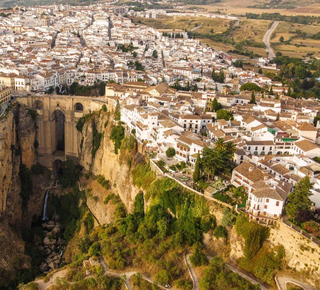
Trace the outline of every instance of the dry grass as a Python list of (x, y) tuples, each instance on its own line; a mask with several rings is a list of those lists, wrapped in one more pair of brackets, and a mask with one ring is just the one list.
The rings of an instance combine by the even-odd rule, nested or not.
[(192, 17), (185, 17), (165, 16), (155, 19), (141, 18), (137, 17), (133, 18), (133, 19), (136, 24), (139, 20), (140, 23), (145, 25), (150, 26), (156, 29), (180, 29), (189, 31), (197, 26), (199, 27), (194, 31), (201, 33), (210, 33), (210, 30), (213, 29), (214, 33), (220, 33), (226, 31), (232, 21), (225, 19), (217, 19), (205, 17), (200, 17), (196, 16)]
[(262, 42), (263, 41), (263, 37), (266, 32), (269, 28), (271, 21), (265, 20), (260, 20), (260, 21), (249, 19), (245, 19), (240, 22), (239, 28), (237, 28), (231, 32), (230, 37), (234, 38), (235, 42), (240, 42), (244, 40), (250, 40), (258, 42)]
[(294, 9), (276, 9), (248, 8), (248, 6), (256, 5), (259, 4), (264, 3), (267, 1), (245, 0), (241, 1), (229, 0), (223, 0), (216, 4), (212, 4), (201, 6), (209, 11), (215, 11), (219, 10), (223, 13), (230, 14), (241, 15), (247, 13), (279, 13), (283, 15), (315, 15), (319, 16), (320, 12), (320, 3), (316, 3), (310, 4), (311, 0), (304, 0), (296, 1), (298, 7)]
[(216, 50), (221, 50), (226, 51), (226, 52), (235, 48), (232, 45), (218, 42), (208, 39), (198, 39), (202, 44), (206, 45), (206, 44), (215, 49)]
[[(288, 56), (293, 57), (303, 57), (309, 53), (314, 53), (315, 57), (320, 55), (320, 41), (308, 38), (304, 39), (298, 35), (296, 31), (300, 30), (310, 36), (320, 31), (320, 25), (304, 25), (284, 22), (280, 22), (272, 37), (271, 41), (276, 52), (279, 51)], [(280, 44), (279, 40), (282, 35), (285, 41), (292, 39), (289, 44)]]

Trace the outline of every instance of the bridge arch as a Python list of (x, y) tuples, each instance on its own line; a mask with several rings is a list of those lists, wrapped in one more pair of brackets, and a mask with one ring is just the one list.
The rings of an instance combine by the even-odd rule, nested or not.
[(74, 111), (79, 112), (83, 112), (83, 107), (82, 103), (78, 102), (74, 105)]
[(65, 150), (65, 139), (66, 141), (65, 132), (65, 115), (63, 111), (59, 109), (57, 109), (52, 112), (52, 120), (51, 124), (52, 128), (52, 146), (53, 152), (57, 151), (61, 151), (64, 152)]

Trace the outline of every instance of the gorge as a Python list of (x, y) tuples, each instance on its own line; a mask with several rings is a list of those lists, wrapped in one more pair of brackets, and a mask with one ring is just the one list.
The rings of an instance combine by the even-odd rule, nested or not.
[[(26, 283), (45, 272), (50, 279), (50, 270), (58, 269), (62, 262), (74, 275), (85, 275), (74, 282), (88, 280), (85, 272), (81, 266), (100, 254), (111, 269), (117, 271), (134, 268), (156, 279), (165, 271), (176, 289), (190, 289), (191, 281), (183, 261), (184, 252), (203, 252), (211, 256), (222, 256), (225, 260), (235, 264), (243, 257), (246, 244), (246, 238), (237, 233), (236, 216), (226, 225), (227, 237), (218, 237), (215, 230), (223, 224), (226, 214), (225, 208), (221, 205), (190, 193), (168, 178), (158, 176), (152, 171), (145, 156), (142, 144), (138, 144), (130, 133), (121, 135), (119, 153), (115, 154), (115, 146), (110, 137), (121, 124), (114, 120), (114, 113), (101, 101), (88, 98), (44, 97), (28, 96), (17, 101), (0, 120), (0, 189), (1, 204), (0, 209), (0, 245), (2, 250), (0, 254), (0, 287), (13, 289), (19, 283)], [(284, 246), (285, 257), (281, 264), (282, 270), (291, 271), (315, 285), (320, 275), (317, 265), (319, 260), (319, 249), (310, 243), (301, 250), (302, 238), (283, 227), (271, 228), (268, 236), (253, 257), (258, 264), (260, 257), (269, 257), (267, 261), (279, 262), (270, 256), (276, 257)], [(259, 279), (274, 286), (273, 274), (281, 270), (275, 267), (269, 277), (265, 272)], [(56, 110), (64, 114), (63, 129), (61, 125), (62, 115), (56, 116)], [(307, 262), (309, 273), (301, 271)], [(287, 236), (281, 233), (288, 231)], [(55, 181), (59, 173), (59, 181)]]

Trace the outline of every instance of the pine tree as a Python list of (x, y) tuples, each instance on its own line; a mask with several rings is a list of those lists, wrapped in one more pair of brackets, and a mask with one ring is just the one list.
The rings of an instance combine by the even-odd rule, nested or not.
[(215, 71), (215, 69), (213, 69), (212, 73), (212, 77), (214, 81), (218, 81), (218, 76)]
[(288, 215), (291, 219), (296, 220), (298, 217), (300, 212), (304, 210), (309, 210), (312, 204), (312, 203), (309, 197), (311, 194), (310, 190), (312, 189), (312, 185), (308, 176), (306, 176), (297, 183), (295, 188), (293, 192), (290, 193), (287, 199), (286, 211)]
[(291, 87), (289, 86), (287, 93), (288, 96), (291, 96)]
[(224, 83), (225, 79), (225, 76), (223, 71), (221, 68), (218, 78), (219, 83)]
[(193, 173), (193, 182), (195, 183), (199, 181), (200, 177), (200, 155), (198, 152), (197, 159), (195, 165), (195, 169)]
[(255, 94), (253, 90), (252, 92), (250, 102), (250, 104), (256, 104)]
[(277, 122), (280, 118), (280, 114), (278, 112), (276, 119)]

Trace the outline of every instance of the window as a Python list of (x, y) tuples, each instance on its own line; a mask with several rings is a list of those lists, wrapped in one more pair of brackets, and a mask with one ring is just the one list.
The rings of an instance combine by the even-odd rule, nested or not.
[(266, 199), (267, 204), (269, 201), (269, 199)]
[(274, 217), (277, 217), (277, 214), (274, 214)]
[(269, 207), (266, 205), (263, 207), (266, 209)]
[(276, 206), (279, 206), (279, 201), (277, 201), (276, 204)]
[(258, 150), (258, 147), (256, 146), (255, 150)]

